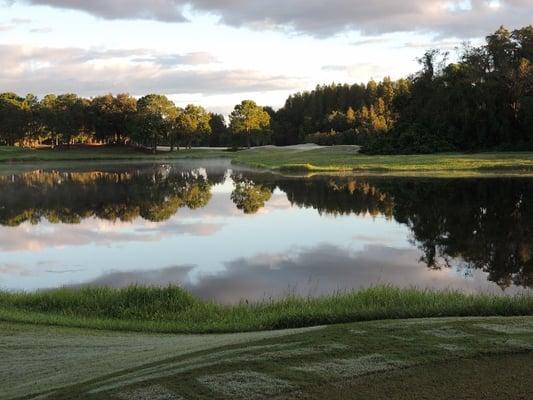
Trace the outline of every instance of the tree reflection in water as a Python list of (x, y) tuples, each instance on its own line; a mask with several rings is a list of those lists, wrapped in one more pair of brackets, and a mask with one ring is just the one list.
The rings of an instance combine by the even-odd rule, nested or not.
[(266, 205), (276, 188), (284, 192), (293, 206), (317, 209), (318, 213), (338, 216), (359, 215), (382, 216), (405, 225), (410, 229), (412, 242), (423, 252), (422, 261), (431, 269), (462, 268), (467, 272), (476, 269), (486, 272), (489, 280), (503, 287), (515, 286), (533, 287), (533, 179), (446, 179), (330, 177), (294, 178), (265, 173), (240, 172), (231, 174), (203, 169), (185, 169), (167, 165), (148, 165), (105, 169), (98, 171), (74, 172), (55, 170), (29, 172), (0, 177), (0, 225), (15, 227), (25, 222), (36, 224), (46, 220), (52, 223), (76, 224), (87, 218), (97, 218), (113, 221), (129, 222), (139, 218), (155, 222), (165, 221), (177, 213), (180, 208), (198, 209), (206, 206), (210, 201), (212, 188), (230, 177), (234, 186), (230, 196), (236, 208), (247, 214), (254, 214)]

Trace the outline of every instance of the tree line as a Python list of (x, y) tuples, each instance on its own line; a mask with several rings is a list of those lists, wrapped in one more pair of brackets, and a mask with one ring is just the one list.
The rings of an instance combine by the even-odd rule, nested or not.
[(107, 95), (86, 99), (75, 94), (47, 95), (39, 100), (33, 93), (22, 97), (14, 93), (1, 93), (0, 98), (0, 144), (12, 146), (17, 145), (30, 147), (42, 144), (58, 147), (81, 143), (129, 144), (147, 147), (156, 150), (158, 145), (168, 145), (173, 150), (181, 146), (190, 148), (194, 145), (213, 146), (260, 143), (270, 143), (270, 114), (251, 100), (246, 100), (237, 105), (229, 117), (229, 127), (223, 115), (209, 112), (201, 106), (190, 104), (183, 108), (178, 107), (164, 95), (152, 94), (137, 99), (127, 94)]
[(311, 142), (324, 145), (345, 144), (359, 144), (366, 153), (426, 153), (442, 151), (457, 151), (533, 149), (533, 25), (511, 31), (503, 27), (487, 37), (482, 46), (463, 45), (455, 62), (448, 62), (449, 53), (431, 49), (420, 58), (421, 70), (412, 76), (394, 81), (387, 77), (379, 82), (372, 80), (365, 84), (336, 84), (317, 86), (314, 90), (291, 95), (280, 110), (259, 106), (251, 100), (246, 100), (237, 105), (229, 116), (229, 125), (223, 115), (211, 113), (199, 105), (189, 105), (184, 108), (177, 107), (166, 96), (153, 94), (137, 99), (126, 94), (108, 95), (87, 99), (74, 94), (48, 95), (41, 99), (31, 94), (21, 97), (13, 93), (0, 93), (0, 144), (30, 146), (41, 143), (59, 146), (77, 143), (113, 143), (138, 145), (155, 149), (162, 144), (175, 148), (197, 146), (287, 145)]
[(487, 149), (513, 150), (518, 149), (533, 149), (533, 25), (511, 31), (503, 27), (487, 37), (482, 46), (463, 45), (455, 62), (448, 62), (449, 53), (438, 50), (430, 50), (419, 59), (421, 70), (408, 78), (395, 81), (387, 78), (380, 82), (371, 81), (366, 84), (318, 86), (315, 90), (291, 95), (283, 108), (277, 111), (273, 123), (274, 136), (278, 144), (292, 144), (304, 141), (327, 145), (336, 144), (360, 144), (366, 153), (428, 153), (442, 151), (471, 151)]

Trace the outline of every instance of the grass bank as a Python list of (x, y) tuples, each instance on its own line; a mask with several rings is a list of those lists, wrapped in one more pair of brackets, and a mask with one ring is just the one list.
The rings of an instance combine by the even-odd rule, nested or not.
[(314, 298), (288, 297), (283, 299), (233, 305), (223, 305), (202, 300), (177, 287), (158, 288), (132, 287), (124, 289), (98, 288), (64, 289), (33, 293), (0, 293), (0, 320), (6, 321), (112, 330), (184, 333), (243, 332), (295, 328), (360, 321), (388, 319), (454, 316), (498, 316), (533, 315), (533, 295), (522, 295), (514, 297), (495, 296), (486, 294), (469, 295), (453, 291), (438, 291), (411, 289), (401, 289), (384, 286)]
[(421, 173), (514, 173), (533, 173), (533, 152), (513, 153), (447, 154), (415, 155), (399, 155), (379, 156), (358, 154), (352, 146), (336, 146), (305, 151), (275, 148), (253, 149), (236, 153), (232, 158), (236, 162), (256, 167), (289, 171), (345, 172), (349, 171), (362, 172)]
[(375, 399), (531, 399), (531, 375), (533, 371), (533, 317), (467, 317), (363, 322), (300, 330), (214, 335), (166, 335), (97, 331), (81, 329), (0, 322), (0, 337), (2, 360), (0, 364), (0, 399), (37, 398), (94, 400), (113, 399), (143, 400), (242, 399)]
[(110, 146), (95, 146), (77, 147), (57, 149), (30, 149), (15, 147), (0, 146), (0, 162), (4, 163), (8, 163), (62, 161), (95, 161), (118, 160), (168, 160), (186, 158), (204, 158), (209, 157), (218, 158), (227, 156), (228, 152), (214, 149), (208, 150), (197, 149), (176, 151), (173, 152), (163, 151), (153, 154), (136, 150), (128, 147)]
[(407, 173), (460, 174), (524, 174), (533, 173), (533, 152), (511, 153), (449, 154), (417, 155), (373, 156), (359, 154), (357, 146), (340, 146), (320, 148), (309, 146), (300, 146), (283, 148), (267, 146), (259, 148), (234, 152), (216, 149), (201, 149), (183, 150), (171, 152), (161, 151), (156, 154), (143, 153), (129, 148), (111, 147), (92, 147), (54, 150), (47, 149), (35, 150), (7, 147), (0, 147), (0, 162), (92, 161), (115, 160), (174, 160), (194, 158), (230, 158), (236, 163), (254, 167), (285, 171), (322, 172), (367, 172), (403, 174)]

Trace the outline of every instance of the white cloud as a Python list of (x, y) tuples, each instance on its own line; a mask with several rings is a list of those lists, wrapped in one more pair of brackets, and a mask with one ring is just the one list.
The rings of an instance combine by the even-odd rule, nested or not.
[(127, 92), (133, 95), (142, 95), (153, 92), (165, 94), (198, 93), (207, 95), (279, 90), (297, 87), (296, 78), (264, 74), (254, 70), (196, 68), (202, 65), (215, 62), (215, 58), (208, 53), (198, 52), (183, 54), (162, 54), (143, 49), (95, 49), (32, 47), (13, 45), (0, 45), (0, 86), (2, 90), (23, 93), (30, 92), (40, 95), (48, 93), (74, 92), (85, 96), (89, 96), (112, 92)]
[(533, 2), (529, 0), (413, 0), (394, 1), (388, 0), (332, 0), (328, 1), (318, 0), (208, 0), (96, 0), (89, 1), (75, 0), (9, 0), (8, 3), (16, 2), (78, 10), (106, 19), (144, 19), (171, 22), (185, 22), (184, 10), (207, 13), (217, 16), (223, 24), (234, 26), (247, 26), (257, 30), (277, 29), (319, 36), (328, 36), (350, 30), (358, 31), (368, 34), (377, 34), (402, 31), (419, 31), (434, 32), (443, 36), (473, 37), (485, 34), (503, 24), (513, 27), (530, 24), (533, 13)]

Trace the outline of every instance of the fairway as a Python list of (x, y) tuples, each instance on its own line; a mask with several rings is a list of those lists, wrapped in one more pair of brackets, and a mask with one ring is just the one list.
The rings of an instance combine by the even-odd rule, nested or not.
[(7, 323), (1, 323), (2, 388), (1, 399), (31, 398), (72, 399), (257, 399), (272, 398), (287, 399), (354, 398), (397, 399), (420, 398), (472, 398), (483, 393), (483, 398), (502, 398), (525, 399), (533, 393), (527, 382), (533, 370), (533, 317), (494, 317), (490, 318), (449, 318), (377, 321), (294, 330), (240, 334), (208, 335), (157, 335), (98, 331)]

